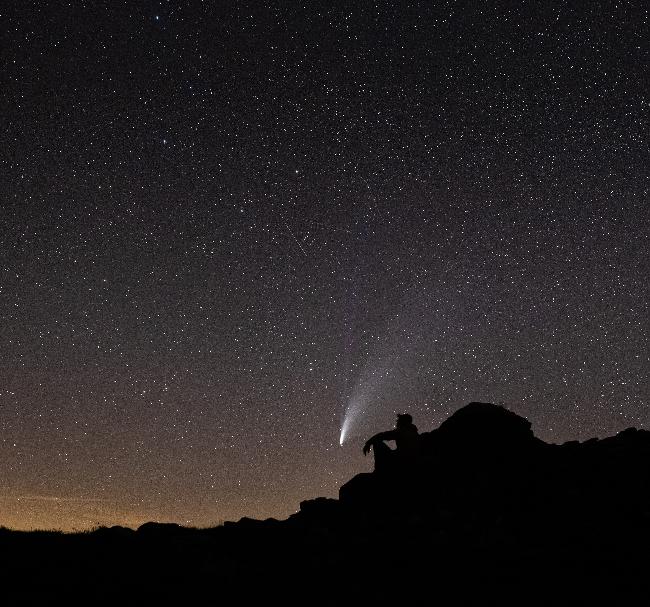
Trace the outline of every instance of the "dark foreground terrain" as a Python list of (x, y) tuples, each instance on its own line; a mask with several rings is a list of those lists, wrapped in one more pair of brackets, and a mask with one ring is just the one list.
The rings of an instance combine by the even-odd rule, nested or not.
[(630, 429), (606, 439), (550, 446), (534, 437), (528, 421), (494, 404), (471, 403), (446, 420), (438, 429), (422, 436), (422, 455), (388, 472), (357, 475), (341, 488), (339, 501), (322, 498), (302, 503), (300, 512), (285, 521), (244, 519), (205, 531), (148, 522), (136, 531), (122, 528), (103, 528), (86, 534), (24, 533), (0, 529), (1, 604), (207, 604), (319, 604), (558, 605), (645, 605), (650, 603), (650, 432)]

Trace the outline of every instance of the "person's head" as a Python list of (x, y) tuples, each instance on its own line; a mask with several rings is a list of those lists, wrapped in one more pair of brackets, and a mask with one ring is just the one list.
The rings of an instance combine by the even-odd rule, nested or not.
[(396, 427), (399, 427), (398, 428), (407, 426), (412, 425), (413, 422), (412, 417), (410, 414), (397, 414), (397, 420)]

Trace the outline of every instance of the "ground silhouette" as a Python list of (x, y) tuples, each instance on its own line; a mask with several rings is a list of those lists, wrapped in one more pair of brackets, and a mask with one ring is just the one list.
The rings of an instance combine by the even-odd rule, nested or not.
[(3, 593), (9, 603), (31, 604), (63, 597), (67, 603), (212, 604), (263, 602), (339, 605), (343, 604), (424, 602), (451, 605), (646, 604), (650, 590), (647, 580), (650, 543), (650, 432), (631, 428), (608, 438), (552, 445), (535, 438), (529, 421), (502, 407), (485, 403), (471, 403), (455, 413), (437, 429), (420, 435), (419, 456), (382, 470), (357, 475), (340, 488), (339, 500), (322, 498), (301, 502), (299, 512), (284, 521), (244, 519), (205, 531), (149, 522), (136, 530), (106, 527), (87, 534), (29, 533), (0, 530), (0, 566), (4, 576)]

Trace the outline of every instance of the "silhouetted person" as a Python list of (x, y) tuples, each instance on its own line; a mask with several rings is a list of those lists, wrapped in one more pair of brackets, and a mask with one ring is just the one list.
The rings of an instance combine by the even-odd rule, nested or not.
[[(419, 447), (419, 436), (417, 428), (413, 423), (411, 414), (397, 414), (396, 429), (379, 433), (370, 438), (363, 447), (363, 452), (366, 456), (372, 447), (374, 453), (375, 463), (375, 471), (385, 471), (415, 456)], [(396, 442), (396, 450), (391, 449), (384, 441), (392, 441)]]

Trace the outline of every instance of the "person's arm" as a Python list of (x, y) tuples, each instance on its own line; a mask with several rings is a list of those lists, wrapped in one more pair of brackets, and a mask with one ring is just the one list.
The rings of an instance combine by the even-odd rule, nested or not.
[(372, 445), (375, 441), (384, 441), (395, 440), (397, 433), (394, 429), (390, 431), (387, 431), (376, 434), (369, 439), (364, 446), (363, 450), (364, 456), (369, 452)]
[(375, 441), (375, 440), (386, 441), (395, 440), (399, 434), (396, 430), (391, 430), (389, 431), (382, 432), (375, 435), (372, 440)]

